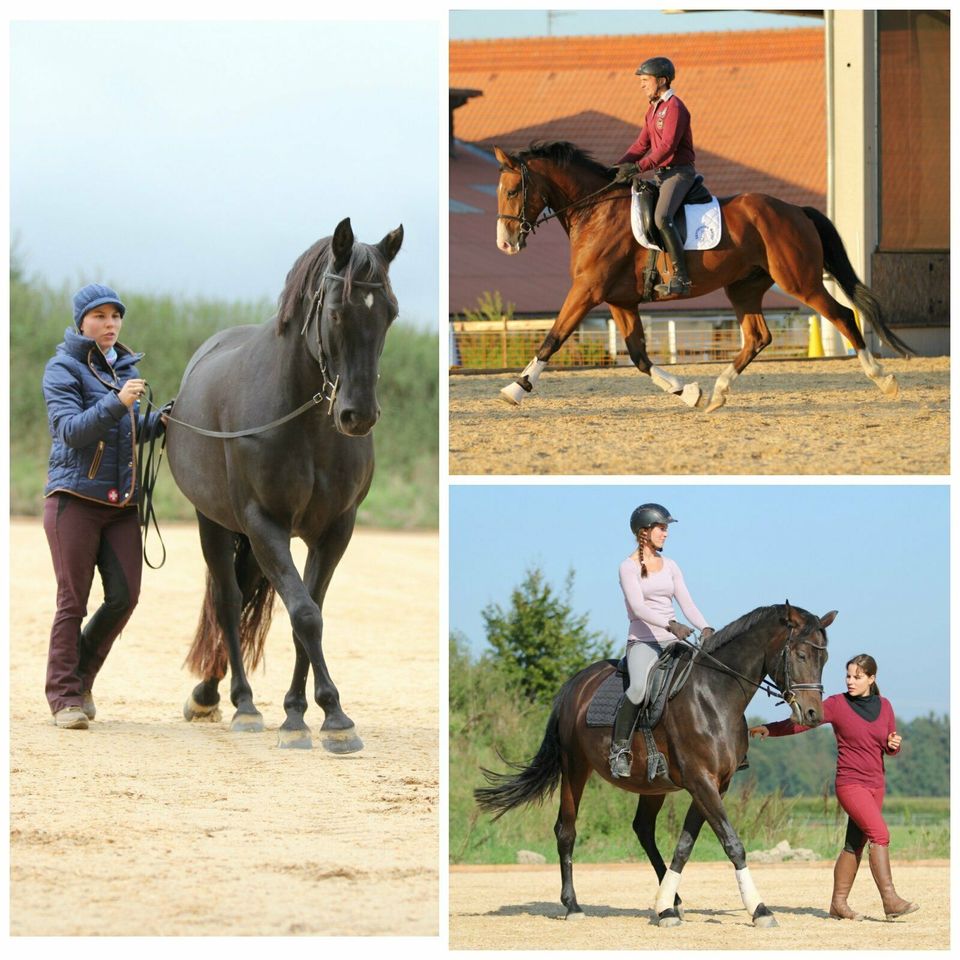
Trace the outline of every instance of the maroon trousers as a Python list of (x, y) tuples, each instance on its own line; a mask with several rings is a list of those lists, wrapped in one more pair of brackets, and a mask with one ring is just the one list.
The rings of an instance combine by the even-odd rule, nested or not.
[[(89, 691), (115, 640), (127, 622), (139, 598), (142, 567), (140, 528), (137, 507), (117, 508), (65, 494), (53, 494), (45, 500), (43, 524), (50, 548), (57, 581), (57, 609), (51, 631), (46, 680), (46, 694), (52, 713), (68, 706), (80, 706), (84, 692)], [(81, 630), (95, 570), (99, 570), (104, 592), (104, 602)]]
[(882, 808), (885, 792), (885, 783), (878, 786), (870, 787), (859, 784), (836, 785), (835, 790), (838, 801), (849, 817), (845, 840), (845, 849), (859, 856), (867, 840), (879, 846), (888, 846), (890, 841), (889, 831), (882, 815)]

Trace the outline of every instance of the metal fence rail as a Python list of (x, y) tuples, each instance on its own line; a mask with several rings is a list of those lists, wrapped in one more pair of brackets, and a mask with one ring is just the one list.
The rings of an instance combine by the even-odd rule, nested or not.
[[(450, 366), (475, 369), (523, 367), (535, 353), (552, 324), (552, 319), (539, 320), (453, 321), (450, 325)], [(657, 364), (730, 361), (743, 344), (739, 324), (733, 318), (645, 319), (644, 324), (648, 355)], [(612, 319), (608, 319), (605, 327), (580, 327), (550, 361), (553, 367), (611, 366), (631, 363), (625, 344)], [(766, 317), (774, 339), (762, 354), (763, 358), (800, 359), (809, 356), (810, 338), (810, 315), (795, 313), (777, 317)]]

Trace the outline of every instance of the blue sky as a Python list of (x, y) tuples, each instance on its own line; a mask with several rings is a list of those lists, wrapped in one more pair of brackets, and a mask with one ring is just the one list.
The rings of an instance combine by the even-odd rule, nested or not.
[(822, 25), (822, 19), (739, 10), (715, 10), (696, 13), (668, 14), (657, 8), (645, 10), (635, 8), (628, 10), (563, 10), (559, 9), (519, 10), (453, 10), (450, 17), (450, 39), (488, 39), (510, 37), (679, 33), (702, 31), (749, 30)]
[(350, 215), (358, 239), (375, 243), (402, 221), (406, 239), (391, 272), (403, 317), (424, 326), (436, 326), (438, 301), (439, 27), (437, 22), (106, 21), (15, 22), (10, 25), (11, 232), (13, 249), (27, 271), (58, 285), (103, 280), (119, 290), (234, 299), (276, 298), (296, 256)]
[[(570, 568), (575, 574), (572, 608), (589, 616), (591, 627), (613, 636), (619, 649), (626, 639), (627, 621), (617, 575), (619, 562), (633, 550), (628, 519), (635, 505), (649, 501), (663, 503), (679, 521), (671, 526), (665, 552), (679, 563), (696, 604), (716, 628), (761, 605), (789, 601), (820, 616), (835, 608), (840, 613), (828, 633), (832, 654), (825, 671), (826, 692), (841, 692), (845, 660), (864, 651), (878, 659), (880, 689), (902, 717), (949, 712), (949, 537), (948, 488), (944, 486), (818, 485), (559, 485), (540, 482), (535, 485), (452, 485), (450, 491), (450, 629), (464, 633), (476, 653), (485, 648), (481, 610), (492, 601), (508, 608), (511, 592), (531, 567), (539, 567), (559, 591)], [(775, 720), (783, 710), (759, 696), (749, 710)]]

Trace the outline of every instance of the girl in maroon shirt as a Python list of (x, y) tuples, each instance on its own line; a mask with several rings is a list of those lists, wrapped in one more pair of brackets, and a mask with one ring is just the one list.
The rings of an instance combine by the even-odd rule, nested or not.
[[(887, 918), (891, 919), (918, 910), (919, 904), (900, 899), (894, 888), (889, 861), (889, 832), (881, 813), (885, 789), (884, 756), (899, 753), (902, 738), (896, 733), (894, 713), (889, 701), (880, 696), (876, 682), (877, 664), (871, 656), (861, 653), (846, 664), (847, 693), (832, 696), (823, 701), (824, 722), (832, 724), (837, 741), (838, 753), (835, 790), (838, 801), (849, 817), (844, 847), (835, 863), (833, 892), (829, 910), (830, 916), (839, 919), (862, 920), (862, 916), (848, 906), (847, 897), (856, 877), (865, 843), (869, 841), (869, 863)], [(750, 736), (786, 736), (803, 732), (812, 728), (785, 720), (751, 728)]]

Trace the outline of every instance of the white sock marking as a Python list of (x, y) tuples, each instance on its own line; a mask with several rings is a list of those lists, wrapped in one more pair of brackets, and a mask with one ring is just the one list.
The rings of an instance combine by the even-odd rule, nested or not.
[(760, 903), (762, 902), (752, 880), (748, 866), (742, 869), (735, 871), (736, 878), (742, 900), (746, 909), (752, 917)]
[(546, 361), (542, 361), (534, 357), (528, 364), (521, 373), (521, 377), (525, 375), (528, 377), (531, 386), (535, 385), (540, 375), (547, 364)]

